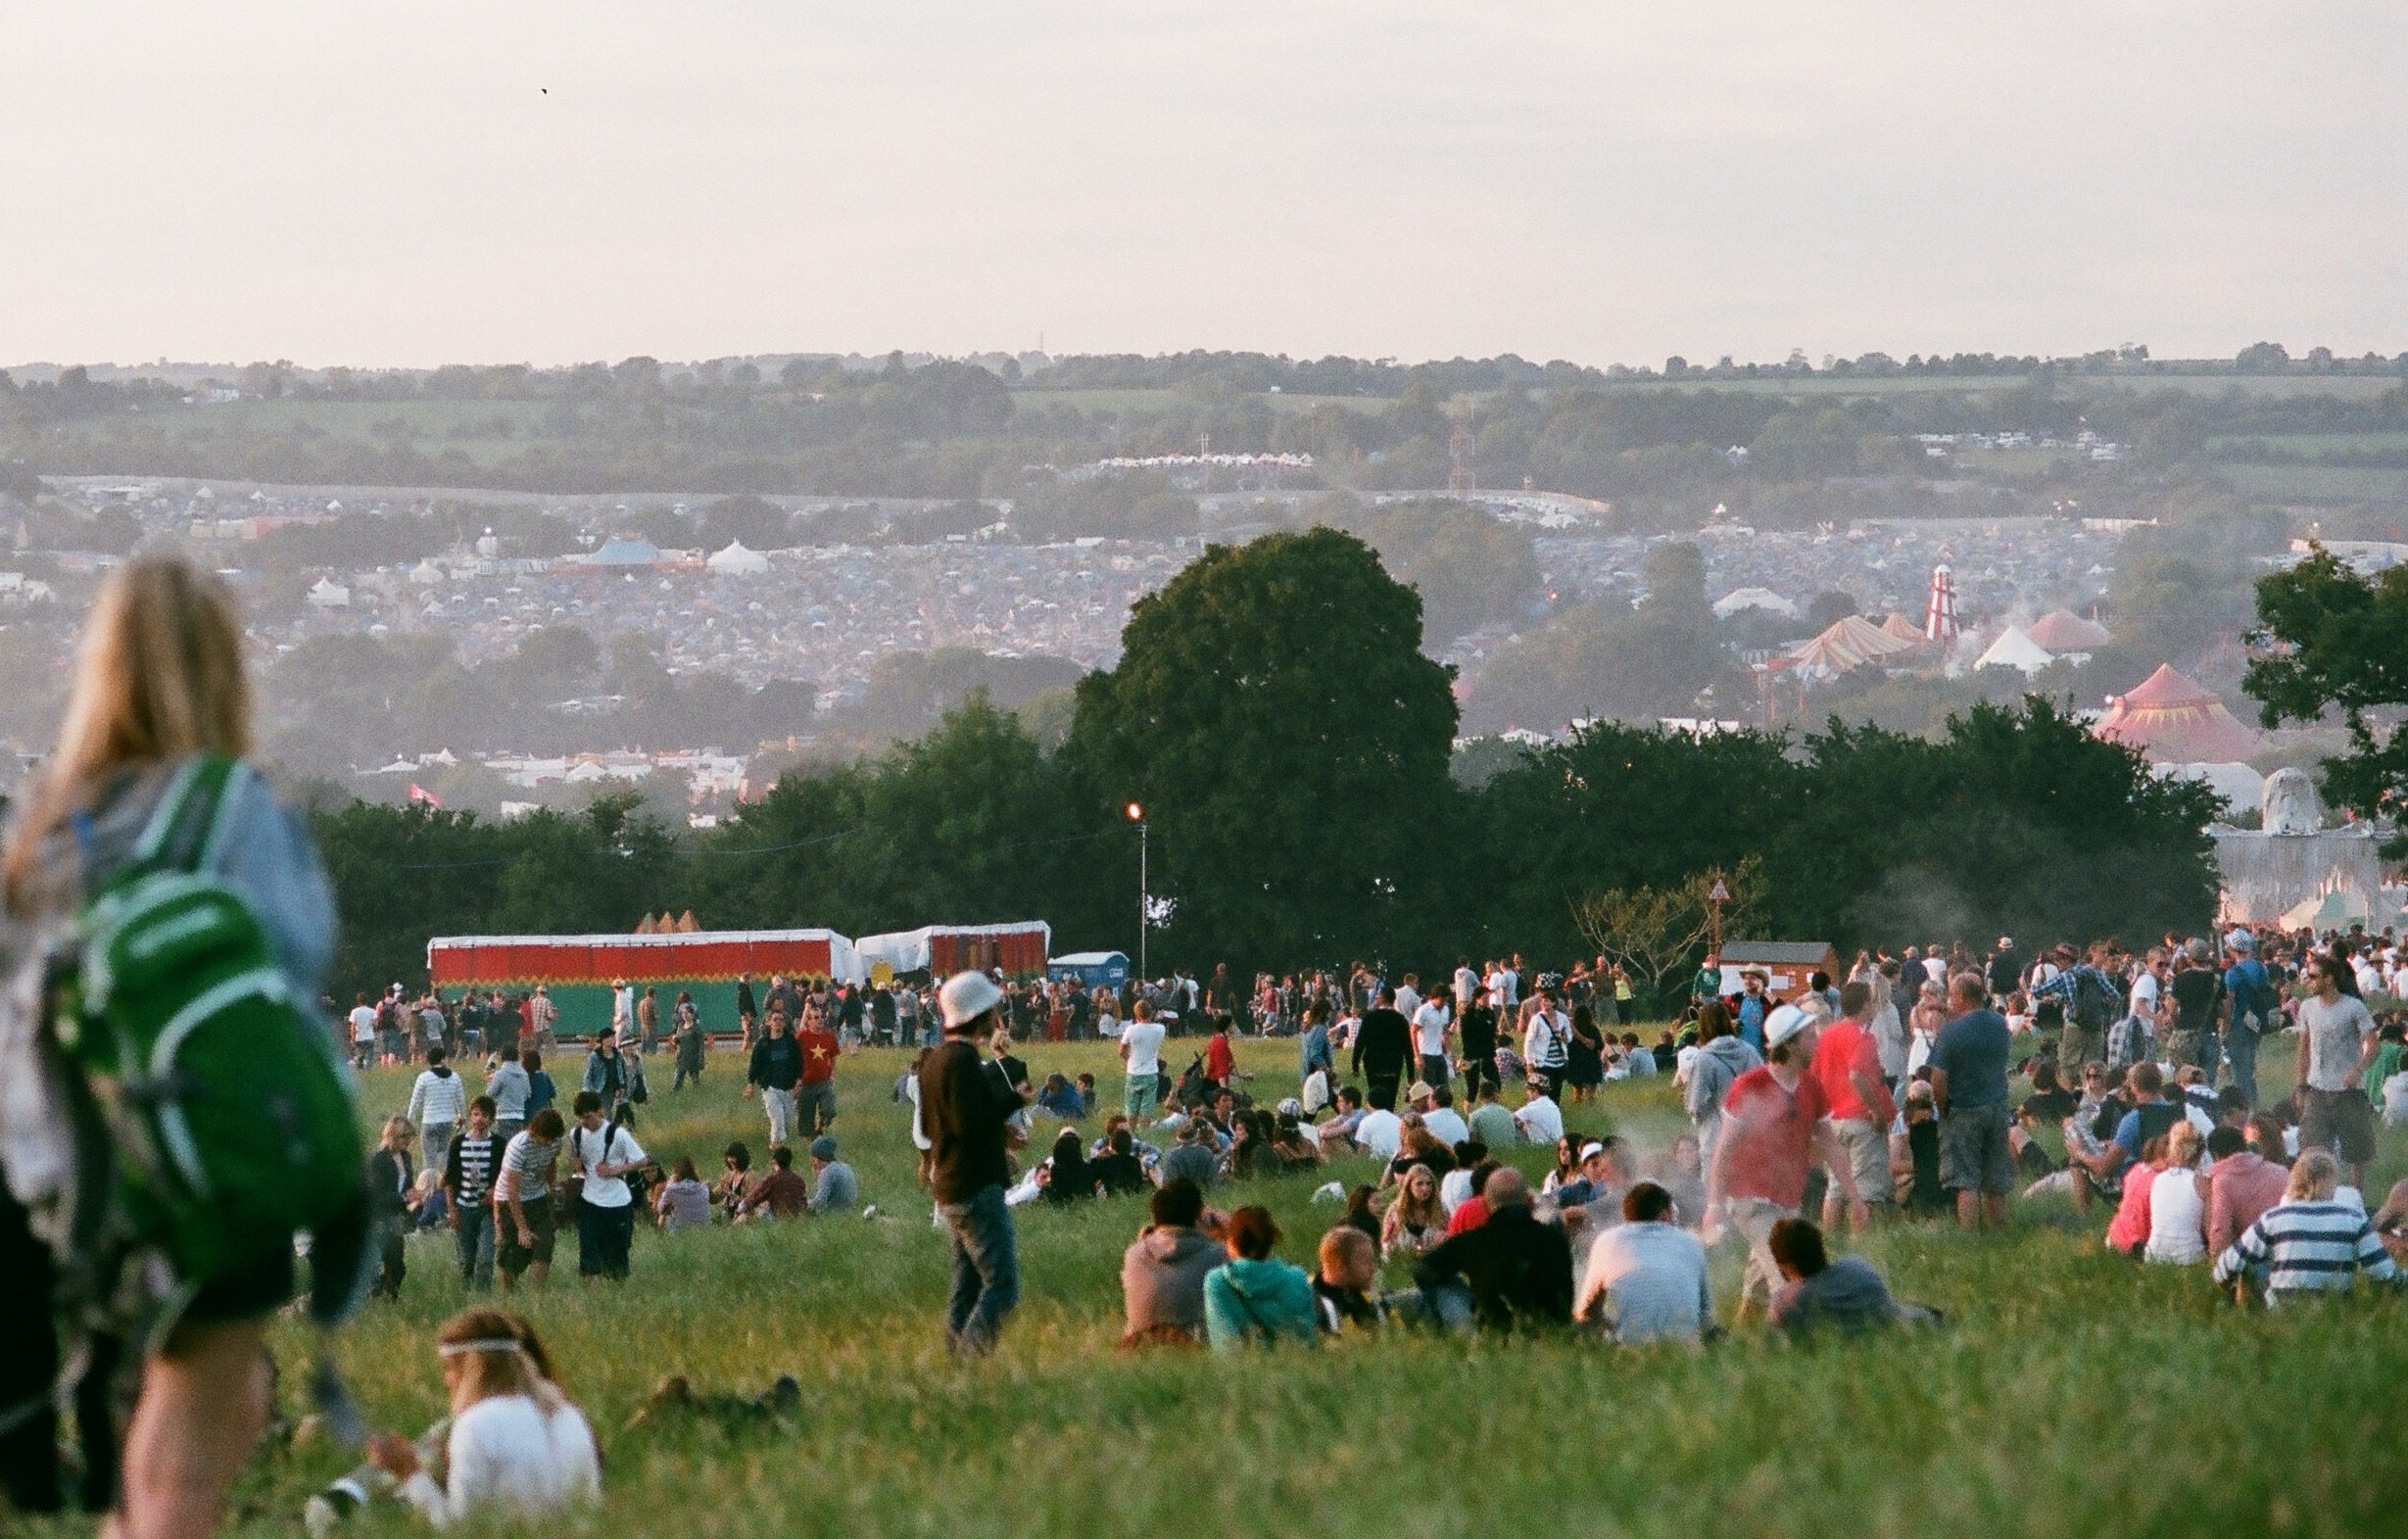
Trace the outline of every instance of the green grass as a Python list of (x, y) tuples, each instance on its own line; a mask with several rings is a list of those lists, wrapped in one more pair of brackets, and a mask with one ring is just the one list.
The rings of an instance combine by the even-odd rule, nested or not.
[[(2106, 1254), (2067, 1208), (2018, 1204), (2012, 1232), (1982, 1238), (1932, 1226), (1886, 1230), (1864, 1246), (1903, 1296), (1947, 1311), (1946, 1331), (1789, 1351), (1748, 1331), (1706, 1353), (1622, 1354), (1572, 1340), (1498, 1343), (1405, 1334), (1227, 1362), (1201, 1354), (1119, 1355), (1118, 1263), (1143, 1213), (1133, 1200), (1018, 1214), (1027, 1296), (993, 1361), (955, 1365), (939, 1343), (946, 1251), (913, 1179), (905, 1109), (888, 1099), (901, 1055), (875, 1051), (844, 1061), (839, 1137), (884, 1220), (838, 1219), (665, 1238), (640, 1233), (629, 1284), (520, 1296), (604, 1439), (608, 1505), (568, 1531), (616, 1535), (939, 1534), (943, 1535), (1591, 1533), (1870, 1536), (2394, 1532), (2396, 1500), (2370, 1460), (2408, 1363), (2399, 1304), (2368, 1302), (2274, 1317), (2219, 1304), (2199, 1269), (2143, 1271)], [(461, 1303), (444, 1238), (415, 1240), (402, 1303), (373, 1309), (340, 1350), (371, 1421), (414, 1433), (443, 1409), (431, 1329)], [(782, 1371), (801, 1380), (807, 1411), (792, 1430), (623, 1432), (656, 1379), (677, 1371), (708, 1389), (757, 1391)], [(757, 1110), (738, 1097), (734, 1056), (718, 1056), (702, 1090), (657, 1097), (637, 1132), (654, 1154), (709, 1156), (731, 1135), (762, 1143)], [(300, 1500), (347, 1465), (339, 1451), (308, 1447), (266, 1455), (240, 1487), (242, 1534), (289, 1534)], [(1571, 1127), (1660, 1142), (1683, 1123), (1661, 1080), (1569, 1111)], [(1216, 1196), (1269, 1202), (1289, 1233), (1281, 1253), (1302, 1263), (1332, 1217), (1301, 1176)], [(1257, 1094), (1287, 1093), (1295, 1049), (1286, 1042), (1240, 1044)], [(1035, 1071), (1092, 1069), (1110, 1089), (1106, 1049), (1033, 1045), (1025, 1053)], [(407, 1094), (405, 1074), (371, 1075), (365, 1109), (382, 1116)], [(1724, 1312), (1737, 1295), (1739, 1257), (1715, 1261)], [(390, 1514), (359, 1531), (403, 1534), (409, 1520)], [(307, 1343), (288, 1325), (276, 1337), (289, 1365)], [(2386, 1132), (2384, 1179), (2400, 1165), (2398, 1135)]]

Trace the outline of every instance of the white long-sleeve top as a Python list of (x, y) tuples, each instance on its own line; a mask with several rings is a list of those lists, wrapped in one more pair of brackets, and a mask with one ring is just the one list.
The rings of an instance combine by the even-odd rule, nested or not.
[(468, 1100), (464, 1080), (446, 1066), (440, 1071), (431, 1067), (417, 1075), (406, 1116), (420, 1130), (431, 1124), (457, 1124), (464, 1120)]
[(478, 1401), (453, 1419), (447, 1443), (448, 1484), (439, 1485), (423, 1468), (402, 1485), (400, 1495), (439, 1528), (482, 1508), (503, 1507), (520, 1518), (541, 1518), (601, 1498), (601, 1477), (594, 1433), (579, 1409), (566, 1404), (548, 1417), (537, 1401), (527, 1395), (501, 1395)]

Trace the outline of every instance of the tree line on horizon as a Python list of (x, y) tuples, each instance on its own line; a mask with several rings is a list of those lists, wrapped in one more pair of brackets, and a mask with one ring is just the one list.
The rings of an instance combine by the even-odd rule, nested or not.
[(1285, 971), (1368, 959), (1433, 967), (1463, 952), (1511, 948), (1565, 959), (1588, 947), (1577, 910), (1597, 892), (1678, 886), (1708, 867), (1749, 871), (1748, 905), (1774, 938), (1915, 944), (1986, 932), (2067, 938), (2198, 929), (2213, 916), (2216, 884), (2204, 828), (2219, 804), (2201, 785), (2163, 781), (2047, 698), (1971, 706), (1932, 742), (1867, 726), (1691, 737), (1655, 728), (1606, 724), (1517, 758), (1475, 786), (1449, 773), (1458, 716), (1449, 670), (1421, 653), (1421, 603), (1355, 535), (1316, 528), (1213, 550), (1132, 611), (1120, 663), (1080, 681), (1066, 737), (1051, 745), (980, 695), (923, 736), (854, 762), (797, 768), (711, 832), (676, 830), (628, 797), (499, 823), (464, 813), (355, 803), (313, 812), (344, 914), (338, 977), (345, 992), (421, 976), (425, 941), (435, 934), (630, 933), (646, 913), (693, 909), (708, 929), (823, 925), (855, 936), (930, 924), (1044, 918), (1062, 949), (1138, 949), (1138, 833), (1127, 809), (1142, 808), (1157, 924), (1146, 939), (1150, 964)]

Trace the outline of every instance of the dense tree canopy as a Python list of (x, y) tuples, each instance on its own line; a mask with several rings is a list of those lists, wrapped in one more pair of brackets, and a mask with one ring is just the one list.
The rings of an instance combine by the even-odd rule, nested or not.
[(2263, 576), (2255, 588), (2263, 649), (2249, 663), (2243, 685), (2262, 704), (2262, 720), (2271, 727), (2286, 719), (2315, 721), (2331, 712), (2338, 715), (2349, 733), (2349, 751), (2324, 760), (2326, 795), (2365, 817), (2396, 814), (2408, 793), (2408, 735), (2399, 730), (2402, 709), (2408, 708), (2408, 567), (2393, 566), (2371, 580), (2320, 548), (2294, 567)]
[(1215, 550), (1132, 609), (1120, 665), (1083, 680), (1068, 750), (1096, 806), (1141, 803), (1154, 834), (1153, 889), (1177, 903), (1169, 934), (1211, 941), (1246, 958), (1388, 945), (1436, 882), (1430, 842), (1451, 805), (1447, 761), (1457, 716), (1446, 670), (1421, 655), (1421, 605), (1358, 539), (1324, 528)]

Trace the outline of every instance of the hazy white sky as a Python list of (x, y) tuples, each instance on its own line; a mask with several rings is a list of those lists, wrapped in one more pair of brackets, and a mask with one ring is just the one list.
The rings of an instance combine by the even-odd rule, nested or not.
[(253, 360), (396, 364), (863, 350), (1169, 351), (1193, 347), (1421, 358), (1511, 352), (1592, 362), (1967, 349), (2055, 353), (2143, 340), (2160, 355), (2226, 355), (2260, 337), (2349, 352), (2408, 350), (2408, 133), (2395, 111), (2408, 11), (2391, 0), (2023, 0), (2002, 4), (1845, 0), (1039, 0), (403, 4), (3, 0), (0, 24), (0, 361)]

